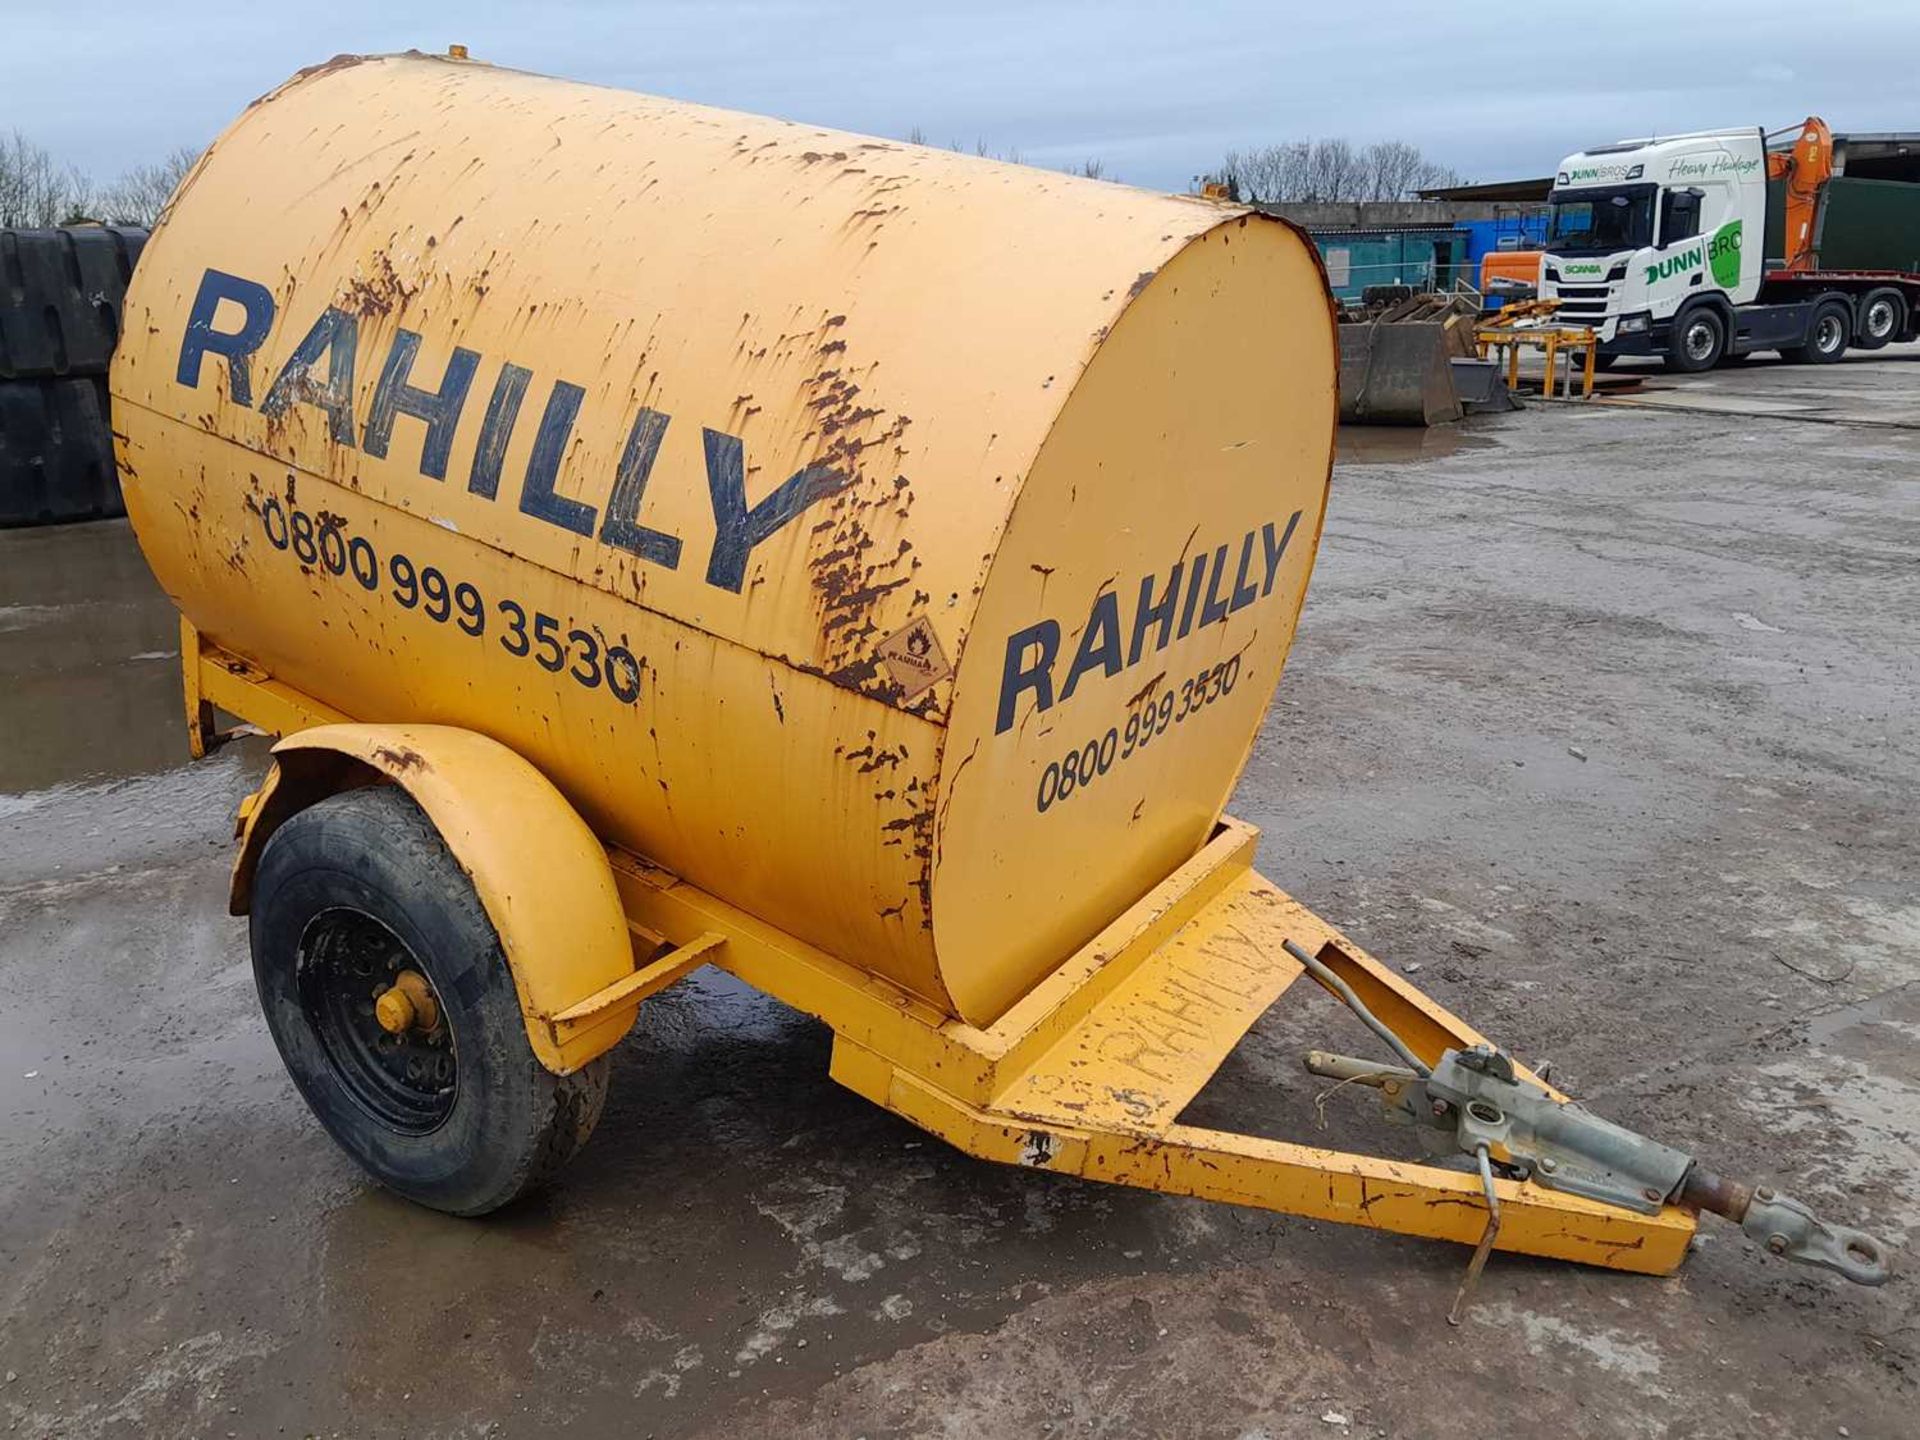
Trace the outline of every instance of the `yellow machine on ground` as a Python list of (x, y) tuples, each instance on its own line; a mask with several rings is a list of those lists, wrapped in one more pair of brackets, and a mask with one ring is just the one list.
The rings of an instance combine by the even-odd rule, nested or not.
[[(831, 1025), (835, 1079), (977, 1156), (1181, 1194), (1655, 1274), (1680, 1264), (1701, 1207), (1730, 1213), (1777, 1250), (1871, 1283), (1886, 1273), (1880, 1245), (1598, 1120), (1547, 1087), (1252, 870), (1255, 831), (1222, 815), (1287, 655), (1323, 523), (1336, 413), (1333, 319), (1312, 246), (1287, 224), (1214, 200), (1173, 197), (438, 58), (338, 58), (299, 75), (239, 118), (186, 179), (135, 274), (112, 383), (128, 509), (155, 572), (182, 610), (190, 739), (197, 754), (220, 742), (219, 711), (283, 736), (263, 787), (243, 807), (232, 909), (248, 915), (263, 1008), (297, 1085), (336, 1139), (382, 1182), (433, 1207), (480, 1214), (542, 1181), (586, 1139), (606, 1092), (606, 1056), (648, 996), (711, 963)], [(1316, 1071), (1362, 1081), (1461, 1170), (1344, 1154), (1183, 1126), (1179, 1114), (1255, 1020), (1302, 973), (1344, 998), (1396, 1052), (1390, 1065), (1315, 1055)]]
[[(1482, 359), (1495, 351), (1503, 361), (1509, 390), (1519, 390), (1521, 350), (1535, 347), (1543, 352), (1544, 373), (1541, 384), (1543, 397), (1552, 399), (1558, 381), (1563, 399), (1573, 399), (1577, 375), (1580, 399), (1592, 398), (1599, 341), (1594, 331), (1587, 326), (1562, 324), (1556, 317), (1559, 300), (1511, 302), (1475, 329), (1475, 342)], [(1564, 372), (1558, 366), (1562, 354), (1566, 360)]]

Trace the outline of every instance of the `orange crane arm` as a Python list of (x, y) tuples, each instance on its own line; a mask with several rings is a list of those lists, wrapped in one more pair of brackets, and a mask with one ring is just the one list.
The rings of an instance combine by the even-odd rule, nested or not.
[(1815, 268), (1817, 261), (1813, 244), (1814, 228), (1820, 192), (1833, 173), (1833, 147), (1830, 129), (1820, 117), (1808, 117), (1790, 151), (1767, 154), (1768, 179), (1786, 179), (1783, 238), (1785, 269), (1790, 272)]

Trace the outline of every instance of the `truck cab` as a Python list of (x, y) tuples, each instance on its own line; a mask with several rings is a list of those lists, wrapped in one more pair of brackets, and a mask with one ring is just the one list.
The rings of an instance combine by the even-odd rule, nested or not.
[(1558, 318), (1597, 331), (1603, 357), (1627, 354), (1679, 356), (1680, 368), (1705, 368), (1724, 356), (1735, 331), (1724, 319), (1716, 332), (1674, 331), (1676, 320), (1712, 296), (1720, 316), (1757, 299), (1762, 279), (1767, 190), (1766, 141), (1758, 127), (1624, 142), (1574, 154), (1561, 163), (1549, 198), (1550, 216), (1538, 294), (1561, 302)]

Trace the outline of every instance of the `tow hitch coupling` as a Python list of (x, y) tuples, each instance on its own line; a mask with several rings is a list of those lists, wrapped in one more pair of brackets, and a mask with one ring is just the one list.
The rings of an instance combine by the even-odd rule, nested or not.
[(1376, 1088), (1388, 1121), (1413, 1127), (1430, 1154), (1471, 1156), (1488, 1193), (1488, 1225), (1451, 1318), (1456, 1322), (1498, 1230), (1499, 1213), (1492, 1182), (1495, 1174), (1652, 1216), (1669, 1205), (1719, 1214), (1737, 1224), (1774, 1256), (1830, 1270), (1860, 1285), (1882, 1285), (1890, 1276), (1887, 1246), (1862, 1231), (1820, 1220), (1805, 1203), (1774, 1191), (1730, 1181), (1704, 1168), (1694, 1157), (1601, 1118), (1517, 1069), (1509, 1054), (1490, 1045), (1446, 1050), (1429, 1068), (1336, 977), (1304, 950), (1288, 941), (1285, 948), (1378, 1034), (1404, 1063), (1393, 1065), (1318, 1051), (1308, 1052), (1305, 1066), (1316, 1075)]

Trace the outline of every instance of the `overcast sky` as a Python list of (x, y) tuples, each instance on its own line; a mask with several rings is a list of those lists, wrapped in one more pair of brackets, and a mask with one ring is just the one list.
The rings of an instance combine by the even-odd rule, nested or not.
[(1027, 161), (1064, 167), (1094, 157), (1129, 183), (1179, 190), (1229, 150), (1294, 138), (1407, 139), (1475, 181), (1547, 174), (1566, 152), (1628, 135), (1741, 125), (1787, 126), (1814, 112), (1840, 130), (1920, 129), (1920, 0), (1759, 0), (1523, 6), (1477, 3), (1186, 3), (808, 3), (804, 0), (701, 4), (598, 0), (512, 5), (473, 0), (322, 0), (318, 3), (146, 0), (0, 0), (0, 133), (14, 127), (101, 180), (180, 145), (203, 146), (252, 99), (301, 67), (340, 53), (467, 45), (475, 59), (889, 137), (920, 127), (930, 142), (1016, 148)]

